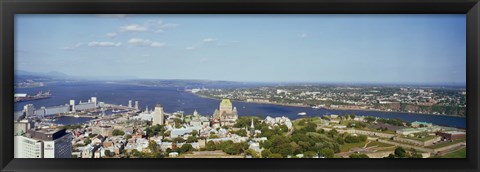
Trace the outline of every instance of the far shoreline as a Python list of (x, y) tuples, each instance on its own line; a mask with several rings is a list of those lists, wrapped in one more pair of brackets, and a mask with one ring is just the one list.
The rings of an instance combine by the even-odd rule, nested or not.
[[(445, 115), (440, 114), (438, 115), (434, 114), (422, 113), (410, 113), (406, 112), (386, 111), (378, 110), (362, 109), (358, 109), (338, 108), (334, 109), (330, 108), (324, 108), (322, 109), (331, 110), (347, 111), (350, 110), (358, 111), (371, 112), (375, 112), (394, 113), (399, 113), (406, 114), (421, 115), (440, 116), (452, 117), (465, 118), (467, 117), (465, 116)], [(293, 105), (278, 103), (257, 102), (251, 102), (243, 101), (233, 100), (231, 101), (238, 102), (249, 103), (260, 104), (277, 105), (282, 106), (293, 107), (310, 108), (315, 109), (311, 107), (303, 105)], [(185, 91), (188, 92), (199, 97), (211, 99), (216, 100), (220, 100), (222, 99), (211, 97), (206, 96), (193, 93), (189, 91)]]

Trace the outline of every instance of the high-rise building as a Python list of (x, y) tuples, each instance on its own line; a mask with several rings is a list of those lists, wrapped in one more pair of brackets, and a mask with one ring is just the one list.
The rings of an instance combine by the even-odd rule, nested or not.
[(34, 122), (28, 119), (24, 119), (20, 121), (15, 121), (14, 124), (14, 136), (18, 136), (23, 135), (30, 129), (34, 128)]
[(128, 103), (128, 107), (131, 108), (132, 108), (132, 100), (129, 100)]
[(34, 114), (35, 109), (33, 104), (28, 104), (24, 106), (25, 118), (35, 115)]
[(38, 116), (42, 117), (46, 115), (46, 109), (43, 105), (40, 109), (35, 110), (34, 114), (37, 116)]
[(97, 97), (91, 97), (91, 102), (95, 104), (96, 107), (97, 105)]
[(135, 109), (137, 109), (138, 111), (139, 107), (139, 102), (137, 101), (135, 101)]
[(70, 107), (72, 112), (76, 111), (75, 110), (75, 100), (70, 100)]
[(15, 136), (14, 143), (14, 158), (70, 158), (72, 155), (72, 145), (71, 143), (72, 139), (71, 135), (65, 132), (65, 129), (49, 129), (35, 130), (31, 129), (23, 136)]
[(164, 125), (164, 115), (163, 106), (162, 108), (160, 104), (157, 104), (155, 108), (152, 117), (153, 115), (153, 120), (152, 125), (158, 125), (156, 124), (163, 125)]

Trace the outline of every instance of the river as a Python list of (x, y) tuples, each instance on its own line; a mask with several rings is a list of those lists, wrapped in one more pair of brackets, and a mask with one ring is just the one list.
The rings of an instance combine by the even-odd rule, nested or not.
[[(15, 104), (15, 111), (21, 110), (25, 104), (32, 104), (37, 108), (44, 106), (52, 106), (68, 104), (70, 99), (75, 99), (77, 104), (80, 101), (87, 101), (91, 97), (97, 97), (98, 101), (112, 104), (127, 105), (129, 100), (138, 101), (141, 108), (143, 109), (147, 106), (151, 109), (158, 103), (164, 107), (164, 111), (170, 113), (178, 111), (183, 111), (187, 114), (191, 114), (196, 109), (200, 114), (210, 116), (218, 106), (220, 101), (218, 100), (200, 97), (192, 93), (183, 91), (183, 88), (150, 87), (92, 82), (84, 82), (80, 83), (71, 83), (51, 84), (44, 87), (30, 88), (19, 88), (15, 89), (15, 93), (23, 93), (34, 94), (40, 91), (46, 91), (50, 90), (52, 94), (52, 98), (25, 102), (19, 102)], [(354, 110), (338, 110), (316, 109), (305, 107), (296, 107), (276, 105), (241, 102), (233, 102), (233, 106), (237, 108), (240, 116), (259, 116), (263, 117), (270, 116), (272, 117), (285, 116), (295, 120), (301, 116), (296, 115), (300, 112), (306, 112), (308, 116), (321, 116), (327, 114), (337, 114), (342, 115), (347, 114), (351, 114), (380, 117), (383, 118), (398, 118), (409, 122), (418, 121), (428, 122), (439, 125), (462, 128), (466, 128), (466, 118), (462, 117), (407, 113), (370, 111)], [(60, 124), (67, 124), (84, 123), (89, 119), (66, 117), (55, 121)]]

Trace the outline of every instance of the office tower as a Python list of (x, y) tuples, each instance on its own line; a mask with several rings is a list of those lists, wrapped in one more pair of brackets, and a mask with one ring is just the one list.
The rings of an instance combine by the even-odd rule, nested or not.
[(152, 125), (158, 125), (156, 124), (163, 125), (164, 125), (164, 117), (163, 106), (162, 108), (160, 104), (157, 104), (155, 108), (152, 117), (153, 115), (153, 120)]

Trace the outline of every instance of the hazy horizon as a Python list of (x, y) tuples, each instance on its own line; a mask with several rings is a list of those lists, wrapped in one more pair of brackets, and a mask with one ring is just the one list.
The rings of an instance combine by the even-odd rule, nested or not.
[(295, 15), (32, 15), (22, 14), (15, 17), (15, 70), (21, 70), (42, 73), (57, 71), (72, 76), (88, 78), (135, 77), (130, 79), (177, 79), (252, 82), (267, 82), (354, 83), (430, 84), (435, 83), (458, 85), (466, 84), (466, 42), (465, 15)]

